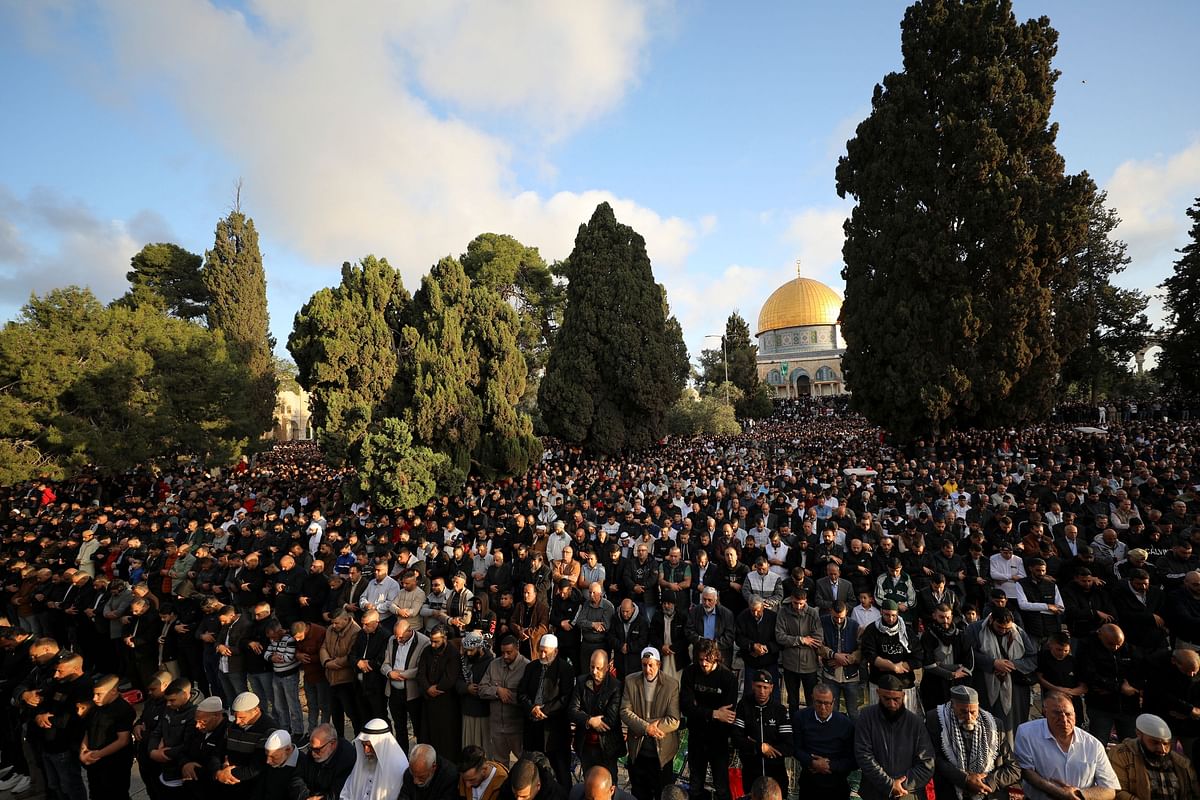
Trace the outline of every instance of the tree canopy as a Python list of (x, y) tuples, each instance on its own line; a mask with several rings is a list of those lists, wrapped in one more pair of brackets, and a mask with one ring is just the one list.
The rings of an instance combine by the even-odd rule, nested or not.
[(611, 206), (601, 202), (588, 222), (580, 226), (573, 250), (562, 268), (568, 282), (562, 328), (558, 332), (539, 391), (538, 404), (548, 430), (557, 437), (605, 454), (648, 446), (666, 433), (666, 412), (679, 396), (690, 369), (679, 323), (669, 314), (664, 291), (655, 281), (643, 237), (631, 228), (618, 222)]
[(217, 222), (213, 248), (206, 252), (203, 276), (209, 299), (206, 314), (209, 329), (222, 331), (234, 355), (245, 367), (251, 378), (247, 391), (236, 402), (236, 417), (241, 420), (244, 434), (253, 442), (272, 428), (278, 386), (273, 363), (275, 342), (269, 331), (265, 275), (254, 221), (236, 209)]
[(338, 464), (352, 458), (355, 444), (361, 442), (373, 420), (381, 416), (396, 378), (401, 320), (410, 299), (399, 273), (384, 260), (368, 255), (356, 265), (346, 262), (342, 267), (340, 285), (320, 290), (297, 312), (287, 346), (297, 364), (299, 383), (309, 392), (314, 429), (328, 459)]
[(189, 320), (205, 317), (208, 313), (209, 291), (204, 279), (202, 257), (172, 243), (152, 243), (144, 246), (131, 260), (131, 271), (126, 274), (131, 288), (121, 303), (129, 305), (139, 305), (147, 302), (160, 303), (168, 311), (179, 318)]
[(218, 463), (230, 461), (248, 444), (237, 421), (228, 412), (247, 385), (247, 374), (226, 345), (223, 334), (166, 314), (157, 304), (103, 306), (89, 291), (69, 286), (31, 299), (18, 318), (0, 330), (0, 435), (0, 482), (12, 482), (43, 473), (60, 476), (88, 463), (107, 471), (123, 470), (159, 457), (177, 454), (196, 454)]
[(726, 381), (726, 369), (725, 356), (728, 355), (728, 381), (740, 390), (741, 399), (735, 404), (736, 414), (739, 418), (763, 418), (770, 415), (773, 410), (769, 389), (759, 378), (757, 360), (757, 345), (752, 342), (749, 325), (736, 309), (727, 320), (721, 349), (703, 350), (700, 358), (703, 371), (702, 383), (706, 393), (723, 399), (724, 395), (716, 390)]
[(870, 115), (859, 125), (836, 169), (838, 195), (857, 201), (845, 226), (844, 269), (846, 288), (841, 321), (847, 349), (842, 363), (854, 407), (903, 437), (946, 427), (1014, 423), (1043, 415), (1052, 406), (1062, 361), (1069, 352), (1066, 336), (1055, 325), (1078, 280), (1071, 258), (1086, 233), (1093, 187), (1087, 176), (1067, 176), (1055, 144), (1057, 126), (1049, 122), (1058, 72), (1050, 66), (1057, 49), (1057, 33), (1045, 17), (1017, 24), (1009, 0), (921, 0), (908, 8), (901, 27), (902, 71), (888, 74), (874, 90)]
[(1160, 368), (1170, 386), (1194, 395), (1200, 390), (1200, 371), (1196, 367), (1196, 355), (1200, 350), (1200, 197), (1186, 212), (1192, 223), (1189, 233), (1189, 242), (1177, 252), (1181, 255), (1174, 264), (1173, 273), (1160, 285), (1165, 293), (1167, 319), (1160, 360)]

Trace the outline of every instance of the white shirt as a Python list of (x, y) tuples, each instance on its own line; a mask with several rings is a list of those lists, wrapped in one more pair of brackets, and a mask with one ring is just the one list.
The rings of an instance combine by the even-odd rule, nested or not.
[[(1038, 719), (1020, 725), (1016, 732), (1014, 749), (1017, 762), (1022, 769), (1032, 769), (1044, 778), (1057, 780), (1081, 788), (1099, 787), (1121, 789), (1120, 783), (1110, 764), (1103, 744), (1095, 737), (1078, 727), (1074, 731), (1072, 740), (1067, 750), (1063, 751), (1049, 730), (1046, 719)], [(1049, 800), (1047, 795), (1033, 787), (1028, 782), (1022, 781), (1022, 789), (1029, 800)]]

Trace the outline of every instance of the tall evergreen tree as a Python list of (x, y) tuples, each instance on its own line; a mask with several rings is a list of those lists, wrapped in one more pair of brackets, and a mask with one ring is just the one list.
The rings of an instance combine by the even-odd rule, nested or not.
[(320, 290), (297, 312), (287, 346), (297, 364), (299, 383), (310, 393), (313, 425), (327, 458), (338, 464), (352, 457), (354, 444), (361, 442), (372, 421), (379, 417), (391, 393), (396, 376), (401, 319), (410, 300), (399, 273), (384, 260), (369, 255), (357, 264), (343, 263), (341, 285)]
[(1189, 233), (1190, 241), (1179, 250), (1180, 258), (1175, 262), (1173, 274), (1160, 285), (1165, 293), (1167, 319), (1160, 360), (1160, 367), (1170, 385), (1192, 396), (1200, 391), (1200, 371), (1196, 367), (1196, 355), (1200, 350), (1200, 197), (1185, 213), (1193, 221)]
[(560, 438), (605, 453), (648, 446), (666, 433), (665, 415), (683, 388), (689, 369), (679, 324), (669, 314), (661, 287), (656, 284), (643, 239), (635, 230), (618, 222), (610, 205), (601, 203), (588, 223), (580, 226), (573, 250), (563, 268), (568, 281), (563, 325), (557, 336), (539, 391), (539, 408), (549, 431)]
[(1151, 328), (1145, 313), (1149, 298), (1141, 291), (1119, 288), (1112, 284), (1112, 277), (1124, 270), (1130, 262), (1126, 244), (1113, 234), (1121, 221), (1116, 211), (1106, 206), (1107, 194), (1099, 191), (1090, 204), (1088, 230), (1081, 249), (1072, 255), (1077, 282), (1073, 290), (1065, 292), (1068, 301), (1063, 304), (1062, 313), (1067, 316), (1058, 327), (1067, 339), (1064, 350), (1070, 353), (1063, 365), (1063, 382), (1086, 389), (1094, 403), (1100, 390), (1112, 386), (1129, 372), (1128, 365), (1134, 354), (1144, 346)]
[(1092, 183), (1085, 176), (1067, 177), (1055, 143), (1057, 127), (1049, 122), (1058, 72), (1051, 67), (1058, 36), (1045, 17), (1017, 24), (1009, 0), (921, 0), (908, 8), (902, 24), (903, 71), (887, 75), (873, 93), (871, 114), (859, 125), (835, 171), (839, 196), (852, 195), (857, 203), (845, 225), (843, 331), (848, 347), (842, 363), (854, 406), (899, 435), (910, 435), (952, 425), (995, 425), (1034, 418), (1050, 409), (1063, 356), (1055, 326), (1057, 305), (1075, 282), (1068, 259), (1085, 234)]
[(741, 418), (762, 418), (770, 415), (773, 409), (768, 390), (759, 378), (757, 362), (757, 345), (753, 343), (748, 322), (735, 310), (727, 320), (720, 350), (704, 351), (701, 358), (702, 365), (705, 369), (704, 382), (711, 393), (726, 380), (725, 356), (728, 356), (728, 380), (741, 391), (742, 396), (736, 404), (736, 415)]
[(457, 260), (445, 257), (435, 265), (413, 297), (401, 335), (401, 355), (394, 395), (394, 416), (403, 418), (416, 443), (448, 456), (451, 468), (445, 473), (443, 489), (456, 491), (470, 472), (490, 479), (499, 476), (524, 473), (542, 453), (540, 441), (533, 435), (531, 418), (517, 408), (525, 388), (526, 366), (516, 341), (520, 325), (517, 313), (496, 291), (485, 285), (472, 283)]
[(210, 297), (206, 314), (210, 329), (222, 331), (231, 349), (251, 375), (250, 387), (239, 403), (245, 433), (253, 441), (271, 429), (276, 402), (277, 384), (273, 361), (274, 338), (269, 333), (265, 275), (254, 222), (237, 208), (217, 223), (213, 248), (205, 253), (204, 282)]
[(129, 292), (122, 300), (123, 304), (137, 304), (141, 302), (154, 302), (160, 304), (177, 317), (189, 320), (205, 316), (208, 310), (209, 292), (204, 280), (201, 257), (173, 243), (154, 243), (145, 245), (131, 260), (131, 271), (126, 275), (131, 285)]

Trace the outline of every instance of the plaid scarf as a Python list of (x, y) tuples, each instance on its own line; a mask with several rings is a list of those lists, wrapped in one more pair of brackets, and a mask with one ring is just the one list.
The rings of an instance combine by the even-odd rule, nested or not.
[[(994, 769), (999, 747), (999, 736), (995, 718), (988, 712), (981, 709), (974, 731), (966, 731), (959, 723), (952, 710), (952, 703), (948, 702), (937, 708), (942, 730), (940, 746), (945, 757), (956, 767), (969, 774), (979, 773), (988, 774)], [(957, 797), (963, 798), (963, 791), (956, 788)]]

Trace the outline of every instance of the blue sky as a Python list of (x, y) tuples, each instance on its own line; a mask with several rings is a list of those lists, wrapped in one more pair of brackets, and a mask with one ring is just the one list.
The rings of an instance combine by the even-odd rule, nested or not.
[[(258, 223), (266, 263), (272, 328), (283, 348), (295, 311), (315, 290), (338, 281), (340, 263), (375, 252), (402, 270), (411, 290), (438, 256), (460, 253), (480, 231), (510, 232), (551, 259), (568, 255), (576, 228), (602, 199), (643, 234), (694, 355), (735, 307), (754, 325), (762, 300), (802, 262), (803, 271), (840, 289), (841, 222), (850, 206), (834, 192), (833, 169), (846, 139), (867, 112), (873, 84), (900, 66), (899, 29), (905, 2), (796, 3), (452, 2), (433, 4), (292, 2), (24, 3), (0, 2), (0, 59), (5, 123), (0, 138), (0, 318), (11, 318), (30, 294), (68, 283), (90, 284), (104, 300), (122, 293), (129, 259), (147, 241), (172, 240), (198, 253), (211, 246), (214, 223), (231, 205), (235, 181), (244, 180), (243, 207)], [(1047, 14), (1059, 32), (1057, 120), (1069, 171), (1087, 170), (1109, 193), (1135, 261), (1119, 282), (1149, 290), (1164, 278), (1187, 232), (1184, 211), (1200, 193), (1200, 124), (1193, 78), (1200, 70), (1200, 7), (1192, 3), (1018, 1), (1018, 19)]]

